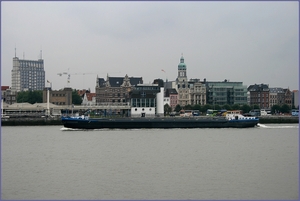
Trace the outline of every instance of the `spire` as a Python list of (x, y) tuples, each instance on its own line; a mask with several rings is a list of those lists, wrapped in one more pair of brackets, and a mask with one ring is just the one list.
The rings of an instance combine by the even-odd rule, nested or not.
[(15, 47), (15, 58), (16, 56), (16, 45)]

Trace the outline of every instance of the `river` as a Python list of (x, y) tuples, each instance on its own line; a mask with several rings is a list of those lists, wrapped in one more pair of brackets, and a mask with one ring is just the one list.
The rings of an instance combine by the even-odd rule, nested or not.
[(266, 124), (259, 127), (243, 129), (136, 129), (132, 130), (110, 129), (89, 131), (65, 129), (60, 126), (18, 126), (14, 127), (6, 126), (1, 128), (1, 183), (1, 199), (52, 200), (131, 200), (135, 199), (160, 200), (209, 200), (239, 200), (243, 199), (252, 200), (275, 200), (299, 199), (299, 124)]

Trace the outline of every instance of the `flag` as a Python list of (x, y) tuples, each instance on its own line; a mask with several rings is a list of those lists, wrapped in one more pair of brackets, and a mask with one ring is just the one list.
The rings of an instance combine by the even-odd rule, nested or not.
[(47, 83), (51, 83), (48, 79), (47, 82)]
[(165, 72), (163, 69), (161, 71)]

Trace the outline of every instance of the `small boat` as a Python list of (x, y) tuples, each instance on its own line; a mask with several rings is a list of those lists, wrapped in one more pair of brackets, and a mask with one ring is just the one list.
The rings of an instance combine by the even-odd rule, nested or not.
[(100, 129), (104, 128), (119, 129), (125, 129), (160, 128), (164, 129), (171, 128), (243, 128), (254, 127), (258, 125), (259, 119), (256, 117), (245, 117), (240, 114), (226, 114), (226, 117), (196, 117), (184, 118), (184, 117), (152, 118), (140, 117), (142, 118), (111, 118), (113, 119), (105, 118), (89, 118), (88, 116), (68, 117), (62, 117), (62, 123), (66, 128), (81, 129)]

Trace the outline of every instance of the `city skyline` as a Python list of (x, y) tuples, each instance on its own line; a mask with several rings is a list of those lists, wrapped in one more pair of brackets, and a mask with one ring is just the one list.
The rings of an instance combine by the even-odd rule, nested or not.
[(174, 81), (177, 77), (177, 69), (182, 53), (187, 67), (187, 77), (210, 81), (222, 81), (226, 79), (233, 82), (241, 82), (245, 85), (260, 84), (267, 84), (271, 87), (280, 87), (292, 90), (299, 89), (299, 2), (294, 2), (2, 2), (1, 7), (2, 16), (1, 21), (2, 26), (1, 33), (2, 48), (1, 71), (1, 85), (11, 86), (11, 79), (12, 61), (15, 54), (19, 59), (36, 60), (40, 59), (40, 49), (44, 60), (46, 86), (50, 86), (47, 80), (51, 81), (53, 89), (60, 89), (67, 86), (67, 75), (60, 76), (57, 74), (70, 71), (70, 86), (77, 89), (90, 89), (94, 93), (97, 75), (106, 79), (107, 74), (112, 77), (142, 77), (145, 83), (152, 83), (154, 79), (160, 78), (164, 80)]

